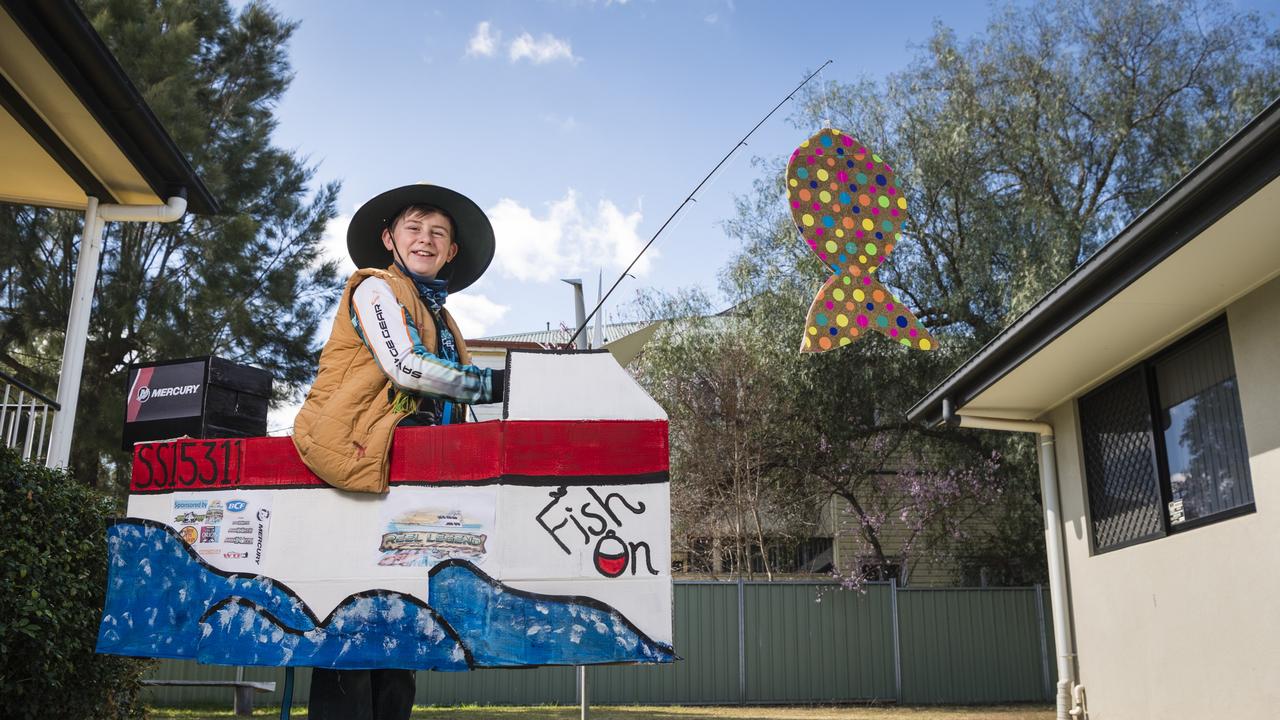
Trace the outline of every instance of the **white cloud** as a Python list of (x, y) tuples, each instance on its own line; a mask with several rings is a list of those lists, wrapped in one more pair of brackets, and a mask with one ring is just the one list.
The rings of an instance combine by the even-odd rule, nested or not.
[(571, 132), (578, 128), (578, 123), (574, 116), (562, 116), (552, 113), (544, 113), (540, 118), (545, 122), (555, 127), (562, 132)]
[(495, 53), (502, 33), (491, 30), (491, 25), (489, 21), (483, 21), (478, 24), (474, 33), (469, 41), (466, 53), (467, 56), (477, 56), (492, 57)]
[(274, 437), (289, 436), (293, 434), (292, 429), (297, 413), (302, 405), (305, 395), (279, 408), (270, 408), (268, 412), (267, 427), (267, 434)]
[(718, 13), (711, 13), (704, 17), (704, 22), (708, 24), (716, 24), (719, 18)]
[(347, 231), (352, 218), (351, 214), (340, 214), (327, 223), (322, 239), (322, 259), (329, 260), (337, 260), (339, 264), (338, 273), (340, 277), (347, 278), (357, 269), (347, 253)]
[[(495, 266), (503, 275), (523, 281), (548, 281), (590, 272), (602, 267), (608, 270), (621, 271), (636, 255), (644, 244), (637, 231), (643, 215), (640, 209), (626, 214), (610, 200), (602, 199), (592, 208), (581, 208), (577, 192), (570, 188), (564, 198), (551, 203), (541, 217), (513, 199), (504, 198), (487, 211), (495, 229), (497, 243)], [(646, 273), (658, 253), (651, 249), (637, 263), (632, 272), (638, 275)]]
[(581, 59), (573, 55), (571, 46), (569, 42), (545, 33), (539, 38), (535, 39), (530, 33), (525, 32), (510, 43), (508, 50), (508, 56), (513, 63), (526, 58), (535, 64), (543, 64), (559, 60), (565, 60), (575, 64)]
[[(506, 45), (506, 53), (510, 62), (515, 63), (524, 60), (540, 65), (562, 60), (572, 63), (580, 62), (581, 58), (574, 55), (569, 41), (546, 33), (537, 38), (528, 32), (524, 32)], [(490, 21), (486, 20), (479, 23), (469, 40), (465, 54), (469, 57), (493, 57), (498, 53), (503, 33), (493, 27)]]
[(510, 307), (493, 301), (484, 295), (462, 293), (448, 295), (446, 305), (465, 338), (481, 337), (487, 334), (487, 329), (506, 315)]

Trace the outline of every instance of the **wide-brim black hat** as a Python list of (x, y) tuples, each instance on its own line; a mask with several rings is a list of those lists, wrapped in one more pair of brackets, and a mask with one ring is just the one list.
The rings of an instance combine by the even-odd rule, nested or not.
[(440, 271), (440, 279), (447, 279), (449, 292), (458, 291), (474, 283), (491, 263), (495, 250), (495, 235), (489, 219), (477, 204), (462, 194), (444, 187), (426, 184), (412, 184), (392, 189), (375, 196), (358, 209), (350, 222), (347, 235), (348, 253), (358, 268), (386, 268), (393, 263), (393, 254), (382, 245), (382, 232), (401, 209), (410, 205), (421, 204), (437, 207), (451, 217), (454, 227), (454, 241), (458, 247), (457, 255)]

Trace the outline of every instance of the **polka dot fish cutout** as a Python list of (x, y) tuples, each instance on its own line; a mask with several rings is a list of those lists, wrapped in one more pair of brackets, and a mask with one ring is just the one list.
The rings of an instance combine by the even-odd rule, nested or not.
[(874, 278), (900, 239), (908, 205), (891, 166), (850, 135), (828, 127), (806, 141), (792, 154), (787, 170), (788, 200), (795, 223), (807, 245), (834, 274), (819, 291), (810, 308), (801, 345), (801, 352), (819, 352), (839, 348), (874, 331), (908, 347), (927, 351), (938, 347), (937, 341), (898, 298)]

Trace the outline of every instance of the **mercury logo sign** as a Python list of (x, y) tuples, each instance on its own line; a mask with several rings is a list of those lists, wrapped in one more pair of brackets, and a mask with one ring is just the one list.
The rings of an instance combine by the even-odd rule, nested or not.
[(152, 390), (147, 386), (143, 386), (138, 390), (137, 397), (139, 403), (144, 403), (153, 398), (159, 398), (177, 396), (189, 395), (197, 393), (200, 389), (201, 385), (197, 384), (188, 385), (168, 387)]

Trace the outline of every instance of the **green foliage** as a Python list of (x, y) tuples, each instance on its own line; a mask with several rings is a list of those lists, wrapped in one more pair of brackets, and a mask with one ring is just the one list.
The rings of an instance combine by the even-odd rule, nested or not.
[[(666, 332), (646, 352), (642, 377), (671, 415), (673, 486), (691, 497), (719, 497), (725, 476), (725, 433), (741, 433), (730, 449), (770, 475), (772, 505), (829, 494), (846, 500), (868, 557), (911, 564), (880, 542), (893, 533), (918, 557), (963, 558), (967, 570), (1002, 564), (997, 580), (1028, 582), (1042, 578), (1043, 541), (1034, 451), (1018, 436), (913, 427), (904, 419), (908, 409), (1266, 105), (1280, 86), (1280, 33), (1255, 15), (1190, 0), (1061, 0), (996, 11), (985, 32), (965, 40), (940, 24), (906, 71), (876, 80), (834, 77), (805, 91), (792, 118), (798, 143), (826, 125), (848, 131), (894, 165), (910, 202), (904, 237), (877, 276), (941, 339), (940, 351), (908, 352), (880, 337), (868, 337), (835, 352), (798, 355), (805, 311), (829, 271), (800, 240), (783, 197), (785, 158), (755, 160), (761, 175), (724, 228), (741, 250), (723, 270), (721, 286), (734, 311), (705, 328)], [(673, 502), (676, 529), (717, 517), (702, 506)], [(738, 398), (733, 424), (708, 414), (726, 396)], [(698, 310), (679, 300), (658, 315), (696, 314)], [(744, 360), (739, 368), (718, 359), (736, 353)], [(966, 525), (988, 527), (980, 537), (963, 532)]]
[[(1270, 101), (1280, 86), (1280, 33), (1256, 15), (1194, 0), (1122, 0), (1059, 0), (996, 11), (985, 32), (963, 40), (941, 24), (908, 68), (879, 82), (834, 79), (806, 94), (793, 120), (806, 137), (827, 121), (854, 134), (895, 164), (909, 202), (906, 236), (880, 274), (931, 328), (972, 349), (986, 342), (1155, 200)], [(794, 248), (772, 250), (777, 240), (795, 246), (790, 237), (755, 235), (740, 261), (755, 265), (758, 251), (770, 249), (769, 259), (794, 256)], [(773, 196), (778, 196), (782, 161), (770, 179)], [(811, 276), (817, 263), (803, 267)]]
[(678, 297), (648, 299), (654, 304), (644, 309), (649, 317), (677, 317), (665, 326), (634, 367), (639, 380), (667, 412), (670, 431), (673, 522), (673, 543), (683, 551), (717, 537), (725, 572), (752, 575), (752, 565), (746, 559), (754, 555), (766, 577), (774, 572), (769, 556), (812, 536), (824, 498), (791, 471), (800, 461), (792, 454), (803, 446), (794, 435), (803, 428), (772, 412), (787, 413), (795, 408), (787, 377), (794, 354), (761, 337), (758, 328), (740, 313), (708, 318), (709, 300), (696, 292)]
[(107, 577), (105, 519), (114, 512), (114, 502), (63, 473), (24, 462), (12, 450), (0, 448), (0, 694), (5, 704), (5, 718), (142, 718), (139, 681), (149, 662), (94, 654)]
[[(335, 264), (321, 259), (321, 241), (326, 222), (336, 215), (337, 183), (311, 188), (313, 170), (297, 153), (271, 145), (275, 107), (291, 80), (286, 47), (295, 26), (264, 5), (251, 2), (236, 13), (225, 0), (83, 0), (84, 11), (223, 209), (219, 216), (188, 216), (174, 224), (108, 223), (88, 339), (72, 457), (77, 477), (90, 484), (127, 472), (127, 457), (118, 451), (128, 362), (212, 354), (266, 369), (274, 375), (277, 400), (291, 394), (311, 381), (316, 351), (311, 340), (341, 287)], [(51, 394), (56, 382), (81, 232), (82, 214), (50, 209), (8, 206), (0, 208), (0, 266), (6, 290), (0, 303), (0, 363), (26, 382)]]

